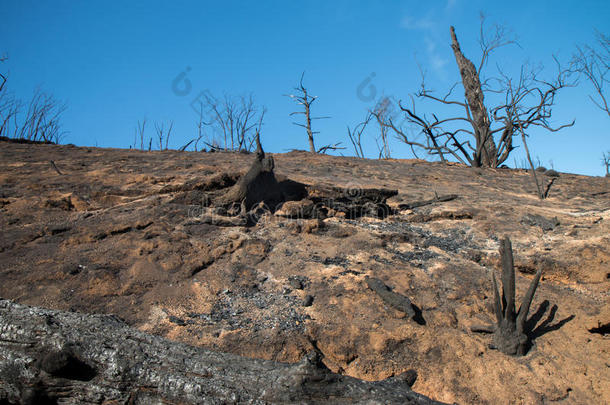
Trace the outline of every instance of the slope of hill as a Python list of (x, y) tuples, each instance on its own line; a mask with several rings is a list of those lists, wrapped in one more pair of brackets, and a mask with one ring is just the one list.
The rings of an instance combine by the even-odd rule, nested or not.
[[(554, 181), (548, 200), (538, 200), (529, 173), (516, 169), (479, 169), (414, 160), (366, 160), (295, 152), (274, 155), (276, 176), (293, 185), (294, 201), (281, 206), (257, 207), (245, 221), (214, 205), (214, 199), (233, 185), (254, 159), (254, 155), (228, 153), (154, 152), (65, 146), (0, 143), (0, 296), (24, 304), (69, 311), (116, 314), (138, 329), (180, 342), (254, 358), (296, 363), (313, 348), (322, 354), (324, 364), (334, 372), (373, 381), (416, 369), (414, 390), (439, 401), (466, 403), (610, 403), (610, 305), (610, 179), (563, 174)], [(504, 234), (512, 238), (517, 274), (517, 300), (523, 295), (538, 268), (544, 272), (530, 311), (531, 348), (524, 357), (511, 357), (489, 348), (491, 336), (473, 333), (470, 326), (493, 321), (491, 273), (499, 268), (498, 245)], [(415, 318), (392, 306), (370, 287), (374, 278), (415, 304)], [(354, 200), (364, 201), (355, 213), (348, 203)]]

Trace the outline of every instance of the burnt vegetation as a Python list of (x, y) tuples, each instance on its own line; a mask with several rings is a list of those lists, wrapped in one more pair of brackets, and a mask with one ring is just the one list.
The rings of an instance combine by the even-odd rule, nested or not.
[[(540, 68), (523, 65), (517, 77), (512, 77), (500, 68), (495, 75), (487, 76), (483, 73), (493, 52), (499, 48), (515, 44), (515, 40), (509, 37), (504, 27), (496, 26), (489, 33), (486, 29), (482, 18), (479, 42), (481, 50), (481, 58), (477, 66), (465, 56), (460, 46), (454, 27), (450, 27), (451, 45), (461, 79), (443, 95), (436, 95), (426, 83), (423, 71), (421, 86), (409, 106), (399, 102), (399, 107), (404, 113), (404, 123), (415, 126), (424, 137), (425, 141), (414, 140), (403, 124), (390, 119), (387, 123), (399, 139), (411, 147), (415, 154), (418, 149), (445, 162), (450, 158), (475, 167), (498, 167), (504, 163), (515, 148), (514, 138), (520, 135), (525, 147), (529, 129), (536, 127), (555, 132), (574, 124), (574, 122), (553, 126), (550, 121), (557, 94), (563, 89), (575, 85), (568, 80), (570, 71), (561, 67), (557, 60), (557, 72), (552, 80), (544, 79)], [(454, 110), (456, 114), (439, 117), (436, 113), (424, 114), (417, 111), (415, 99), (435, 103)], [(458, 88), (463, 89), (464, 99), (453, 96)], [(493, 96), (494, 104), (489, 106), (484, 98)]]
[[(108, 400), (129, 403), (171, 402), (196, 403), (203, 397), (218, 402), (293, 402), (324, 403), (329, 397), (341, 404), (367, 400), (419, 404), (437, 403), (413, 392), (403, 380), (393, 377), (379, 382), (367, 382), (333, 373), (325, 366), (317, 348), (292, 365), (240, 358), (173, 343), (135, 331), (112, 317), (82, 315), (30, 308), (0, 300), (0, 387), (0, 402), (27, 399), (26, 403), (57, 403), (67, 398), (93, 402), (101, 395)], [(556, 178), (550, 171), (535, 170), (527, 144), (530, 129), (541, 128), (554, 133), (575, 123), (551, 125), (552, 109), (559, 91), (576, 84), (569, 77), (576, 72), (590, 79), (596, 91), (595, 105), (608, 112), (603, 85), (607, 80), (602, 68), (607, 58), (591, 48), (579, 48), (569, 69), (562, 68), (559, 62), (553, 79), (543, 79), (540, 69), (522, 66), (516, 79), (499, 69), (495, 77), (482, 75), (494, 50), (515, 43), (501, 26), (487, 32), (482, 20), (480, 38), (481, 58), (477, 66), (463, 54), (454, 27), (450, 28), (451, 46), (461, 78), (444, 96), (438, 96), (427, 86), (423, 73), (421, 87), (409, 105), (398, 102), (403, 121), (398, 123), (389, 98), (382, 98), (348, 134), (357, 157), (365, 158), (362, 141), (366, 129), (375, 126), (379, 133), (376, 139), (379, 159), (391, 159), (391, 134), (409, 146), (415, 155), (421, 151), (444, 162), (455, 161), (474, 167), (498, 168), (506, 162), (520, 137), (540, 199), (546, 198)], [(244, 152), (253, 157), (249, 169), (241, 175), (224, 174), (207, 182), (195, 181), (178, 186), (172, 185), (159, 190), (158, 194), (183, 193), (173, 202), (192, 203), (195, 195), (201, 198), (201, 209), (188, 225), (198, 222), (220, 226), (254, 227), (262, 217), (284, 210), (284, 218), (321, 220), (334, 215), (349, 220), (365, 217), (384, 219), (401, 211), (452, 201), (460, 196), (451, 194), (399, 203), (394, 209), (386, 202), (399, 191), (381, 188), (349, 189), (297, 182), (276, 174), (274, 157), (262, 150), (261, 135), (266, 109), (255, 104), (253, 96), (217, 98), (208, 93), (199, 103), (198, 135), (179, 150), (203, 142), (211, 152)], [(515, 272), (511, 240), (506, 236), (500, 241), (501, 291), (492, 271), (494, 325), (472, 326), (471, 331), (493, 334), (490, 347), (512, 356), (526, 356), (537, 336), (558, 328), (571, 318), (549, 325), (558, 307), (554, 306), (547, 321), (535, 329), (549, 302), (527, 319), (543, 270), (537, 270), (517, 310)], [(7, 76), (0, 74), (0, 136), (28, 142), (58, 143), (63, 135), (60, 120), (66, 106), (39, 89), (26, 109), (13, 95), (6, 92)], [(289, 115), (303, 115), (304, 121), (293, 123), (305, 129), (310, 153), (323, 153), (343, 149), (339, 143), (316, 147), (312, 121), (329, 117), (312, 117), (311, 109), (316, 99), (303, 84), (304, 72), (294, 93), (288, 95), (300, 108)], [(403, 313), (420, 326), (426, 326), (423, 312), (405, 295), (396, 292), (380, 279), (366, 276), (364, 283), (387, 307)], [(154, 124), (155, 137), (145, 137), (146, 118), (136, 124), (133, 148), (148, 149), (168, 150), (174, 122)], [(410, 217), (411, 222), (426, 222), (437, 218), (473, 219), (471, 211), (421, 214)], [(416, 99), (455, 109), (456, 114), (443, 117), (418, 112)], [(550, 232), (560, 225), (558, 219), (527, 214), (521, 222)], [(406, 263), (437, 256), (435, 252), (417, 250), (407, 253), (388, 250)], [(455, 255), (461, 247), (445, 246), (445, 241), (428, 237), (417, 249), (435, 246)], [(95, 241), (149, 227), (153, 222), (94, 235)], [(207, 257), (189, 271), (191, 278), (215, 261)], [(160, 384), (157, 379), (159, 374), (169, 375), (176, 386)], [(589, 332), (608, 334), (608, 324), (600, 325)], [(291, 279), (290, 286), (303, 290), (303, 279)], [(346, 259), (323, 259), (324, 264), (346, 264)], [(60, 209), (70, 201), (59, 200), (47, 204)], [(69, 226), (49, 230), (53, 236), (70, 230)], [(607, 36), (598, 36), (604, 52), (608, 50)], [(60, 349), (45, 346), (45, 339), (59, 342)], [(170, 322), (185, 327), (185, 320), (171, 316)], [(609, 177), (610, 152), (602, 160)], [(416, 129), (425, 139), (414, 138), (407, 126)], [(49, 163), (59, 176), (65, 175), (52, 159)], [(452, 97), (457, 88), (464, 91), (463, 99)], [(312, 306), (313, 296), (306, 296), (303, 306)], [(133, 340), (140, 342), (138, 347), (123, 342)], [(543, 173), (551, 179), (547, 182), (537, 177)], [(501, 102), (489, 104), (488, 95)], [(15, 345), (17, 339), (26, 339), (25, 344)]]
[[(538, 270), (534, 276), (526, 293), (522, 299), (520, 307), (516, 311), (515, 272), (511, 241), (507, 236), (500, 243), (500, 253), (502, 273), (502, 289), (500, 294), (494, 272), (492, 273), (493, 305), (493, 310), (496, 320), (496, 325), (478, 325), (471, 327), (472, 332), (492, 333), (493, 338), (490, 347), (498, 350), (508, 355), (524, 356), (531, 346), (531, 339), (542, 334), (542, 328), (534, 329), (537, 315), (532, 316), (528, 321), (528, 314), (537, 288), (542, 275), (542, 270)], [(554, 330), (573, 318), (574, 316), (567, 318), (548, 330)], [(555, 305), (550, 318), (552, 320), (557, 309)], [(548, 304), (546, 301), (541, 307), (543, 311)]]

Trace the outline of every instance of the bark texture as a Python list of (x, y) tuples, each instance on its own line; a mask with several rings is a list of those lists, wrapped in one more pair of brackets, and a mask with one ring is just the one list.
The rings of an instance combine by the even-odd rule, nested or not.
[(497, 155), (497, 149), (493, 138), (490, 132), (490, 122), (487, 110), (484, 104), (484, 95), (478, 72), (474, 64), (463, 55), (453, 26), (450, 28), (452, 41), (451, 45), (459, 68), (465, 93), (471, 121), (475, 131), (476, 145), (475, 165), (480, 165), (492, 167), (496, 167), (498, 162)]
[(332, 373), (322, 363), (317, 352), (311, 352), (298, 363), (290, 364), (244, 358), (235, 355), (219, 353), (170, 341), (157, 336), (148, 335), (130, 327), (114, 316), (81, 314), (36, 308), (17, 304), (7, 300), (0, 300), (0, 404), (173, 404), (294, 403), (440, 404), (414, 392), (399, 378), (391, 378), (377, 382), (369, 382)]

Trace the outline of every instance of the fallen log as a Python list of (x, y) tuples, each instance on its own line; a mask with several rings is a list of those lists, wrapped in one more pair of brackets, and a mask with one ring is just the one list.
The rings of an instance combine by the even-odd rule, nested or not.
[(445, 202), (453, 200), (459, 197), (457, 196), (459, 195), (452, 194), (448, 195), (437, 196), (433, 199), (413, 201), (413, 202), (399, 204), (398, 207), (400, 210), (404, 210), (411, 209), (431, 204), (439, 202)]
[(319, 355), (314, 350), (298, 363), (290, 364), (246, 358), (212, 351), (175, 342), (141, 332), (128, 326), (121, 320), (111, 315), (93, 315), (44, 309), (26, 306), (0, 299), (0, 404), (111, 404), (158, 404), (162, 403), (205, 404), (247, 403), (254, 404), (283, 403), (301, 403), (434, 404), (439, 403), (412, 391), (406, 382), (396, 376), (374, 383), (332, 373), (324, 366)]
[(411, 318), (415, 318), (416, 313), (409, 298), (403, 295), (394, 292), (382, 281), (376, 278), (372, 278), (366, 277), (365, 282), (370, 289), (377, 293), (384, 303), (397, 310), (406, 314)]

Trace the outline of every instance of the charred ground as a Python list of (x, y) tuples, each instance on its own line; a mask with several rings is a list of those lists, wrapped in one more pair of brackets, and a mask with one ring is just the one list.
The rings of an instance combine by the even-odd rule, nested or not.
[[(610, 401), (607, 327), (609, 323), (610, 249), (610, 179), (563, 174), (554, 182), (548, 200), (540, 201), (527, 171), (473, 168), (414, 160), (367, 160), (300, 153), (274, 154), (276, 178), (290, 184), (294, 201), (272, 207), (247, 207), (253, 219), (244, 221), (229, 212), (242, 207), (217, 207), (214, 199), (231, 188), (249, 168), (255, 155), (227, 153), (159, 152), (0, 143), (0, 296), (22, 304), (89, 313), (113, 313), (141, 330), (182, 342), (250, 357), (295, 362), (313, 349), (321, 351), (324, 364), (335, 372), (369, 380), (379, 380), (411, 370), (418, 372), (413, 389), (440, 401), (470, 403), (526, 403)], [(514, 253), (517, 295), (522, 297), (537, 269), (544, 272), (529, 312), (530, 348), (524, 357), (511, 357), (489, 348), (491, 337), (470, 332), (473, 324), (493, 323), (491, 271), (499, 271), (499, 243), (504, 234), (511, 237)], [(400, 296), (408, 298), (417, 314), (401, 311)]]

